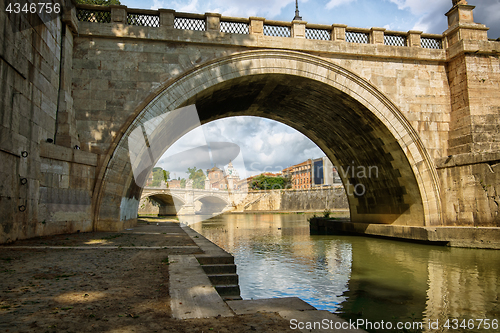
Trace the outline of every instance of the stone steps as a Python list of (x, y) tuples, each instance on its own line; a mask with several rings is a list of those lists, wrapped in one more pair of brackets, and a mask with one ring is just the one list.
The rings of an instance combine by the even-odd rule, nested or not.
[(221, 255), (201, 254), (197, 254), (199, 255), (195, 255), (200, 265), (227, 265), (234, 264), (234, 257), (228, 254), (226, 255)]
[(236, 267), (233, 256), (217, 246), (201, 235), (189, 227), (182, 228), (200, 248), (204, 253), (195, 255), (198, 262), (219, 295), (225, 300), (241, 300), (238, 275), (236, 273)]
[(211, 264), (207, 264), (203, 265), (204, 272), (208, 275), (217, 274), (236, 274), (236, 265), (234, 264), (215, 264), (209, 265)]
[(238, 275), (234, 273), (230, 273), (232, 274), (206, 274), (213, 285), (238, 285), (239, 283)]
[(169, 255), (169, 291), (171, 298), (172, 317), (178, 319), (205, 318), (221, 316), (226, 317), (234, 316), (232, 312), (222, 298), (219, 292), (213, 285), (203, 270), (194, 255)]
[[(230, 300), (241, 300), (239, 282), (239, 278), (236, 272), (236, 265), (232, 264), (224, 264), (218, 264), (200, 265), (207, 275), (207, 276), (214, 287), (219, 294), (225, 301)], [(224, 258), (223, 262), (226, 261)]]
[(224, 285), (214, 285), (215, 289), (222, 298), (222, 299), (226, 301), (226, 300), (238, 298), (241, 299), (240, 294), (240, 288), (238, 284), (232, 285), (226, 284), (222, 284)]

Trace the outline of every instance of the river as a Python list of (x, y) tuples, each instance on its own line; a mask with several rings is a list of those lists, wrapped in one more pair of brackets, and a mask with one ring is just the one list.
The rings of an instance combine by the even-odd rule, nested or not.
[[(293, 296), (299, 297), (320, 310), (328, 310), (348, 320), (363, 320), (372, 322), (372, 332), (499, 332), (500, 310), (500, 251), (492, 250), (453, 248), (358, 236), (311, 236), (307, 219), (313, 215), (301, 214), (226, 214), (190, 226), (234, 256), (240, 280), (241, 295), (243, 299), (252, 299)], [(406, 330), (388, 330), (388, 323), (395, 325), (399, 322), (408, 325)], [(423, 323), (422, 329), (414, 325), (408, 329), (412, 322)], [(385, 325), (380, 326), (383, 319)]]

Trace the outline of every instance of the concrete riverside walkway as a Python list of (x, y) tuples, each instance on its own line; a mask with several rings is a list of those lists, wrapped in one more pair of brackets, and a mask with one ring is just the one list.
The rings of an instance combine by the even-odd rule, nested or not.
[[(244, 300), (224, 301), (213, 286), (202, 265), (214, 266), (218, 264), (230, 266), (235, 262), (232, 256), (190, 228), (181, 226), (178, 222), (152, 218), (142, 220), (137, 226), (120, 232), (103, 232), (60, 235), (19, 241), (0, 247), (0, 331), (17, 332), (37, 331), (102, 332), (223, 332), (316, 332), (308, 329), (291, 329), (292, 319), (302, 323), (327, 321), (334, 323), (342, 319), (326, 311), (319, 311), (298, 298), (281, 298), (258, 300)], [(338, 332), (322, 328), (321, 332)], [(361, 332), (357, 331), (340, 330), (344, 332)]]
[[(232, 310), (238, 315), (261, 312), (275, 312), (285, 319), (290, 320), (291, 327), (296, 327), (302, 332), (334, 332), (357, 333), (364, 333), (364, 330), (353, 328), (349, 328), (349, 323), (328, 311), (320, 311), (297, 297), (286, 297), (284, 298), (278, 298), (251, 300), (235, 301), (228, 301), (227, 303)], [(311, 325), (312, 328), (307, 328), (307, 325)], [(313, 327), (316, 322), (316, 328)], [(305, 327), (300, 329), (301, 325)]]
[(218, 317), (216, 316), (229, 317), (235, 315), (219, 295), (213, 286), (194, 255), (169, 255), (170, 271), (169, 289), (171, 298), (172, 317), (178, 319), (197, 318)]
[[(170, 265), (170, 284), (171, 304), (173, 316), (180, 319), (219, 316), (225, 317), (229, 316), (262, 313), (277, 313), (283, 318), (289, 320), (292, 326), (296, 326), (301, 332), (330, 332), (363, 333), (364, 329), (351, 329), (346, 321), (328, 311), (320, 311), (297, 297), (291, 297), (249, 300), (237, 300), (224, 302), (211, 285), (199, 262), (211, 263), (214, 258), (231, 258), (232, 263), (232, 256), (189, 227), (183, 227), (183, 229), (201, 249), (205, 253), (193, 255), (169, 255)], [(316, 322), (316, 328), (307, 328), (308, 324), (314, 326)], [(303, 324), (304, 328), (300, 328)], [(341, 329), (334, 328), (341, 327)]]

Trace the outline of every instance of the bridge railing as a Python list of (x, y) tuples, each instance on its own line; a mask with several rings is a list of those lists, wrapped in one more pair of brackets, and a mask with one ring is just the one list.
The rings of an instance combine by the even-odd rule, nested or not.
[(150, 10), (129, 9), (127, 12), (126, 21), (128, 25), (140, 26), (151, 27), (160, 27), (160, 16), (158, 15), (158, 11)]
[(370, 29), (365, 29), (349, 27), (345, 29), (345, 41), (351, 43), (369, 44), (370, 42)]
[(187, 30), (198, 31), (206, 31), (206, 19), (205, 15), (186, 13), (175, 13), (173, 25), (175, 29)]
[(332, 40), (332, 34), (333, 30), (332, 26), (315, 24), (308, 24), (306, 25), (305, 34), (305, 39), (320, 40)]
[(421, 45), (423, 48), (434, 49), (443, 49), (444, 47), (443, 43), (443, 39), (441, 35), (433, 34), (422, 34), (421, 37)]
[(361, 44), (377, 44), (401, 47), (418, 47), (430, 49), (442, 49), (446, 47), (445, 42), (442, 35), (434, 34), (424, 34), (419, 31), (390, 31), (383, 28), (373, 28), (369, 29), (348, 27), (340, 24), (326, 25), (312, 24), (302, 21), (294, 21), (290, 22), (269, 20), (257, 17), (243, 18), (227, 17), (214, 13), (198, 14), (177, 12), (173, 10), (162, 9), (158, 10), (131, 9), (121, 5), (103, 6), (78, 4), (76, 8), (78, 21), (97, 23), (120, 23), (129, 25), (155, 28), (164, 27), (181, 30), (200, 31), (212, 31), (232, 34), (259, 35), (263, 36), (293, 38), (305, 38), (310, 40), (339, 41)]
[(228, 33), (241, 34), (250, 34), (250, 19), (246, 18), (240, 18), (228, 17), (222, 16), (220, 20), (220, 32)]
[(290, 37), (292, 36), (291, 27), (292, 26), (291, 22), (280, 21), (266, 20), (265, 19), (263, 26), (263, 33), (265, 36), (278, 37)]
[(408, 38), (408, 34), (406, 33), (394, 31), (384, 31), (384, 43), (385, 45), (398, 46), (408, 46), (407, 44)]

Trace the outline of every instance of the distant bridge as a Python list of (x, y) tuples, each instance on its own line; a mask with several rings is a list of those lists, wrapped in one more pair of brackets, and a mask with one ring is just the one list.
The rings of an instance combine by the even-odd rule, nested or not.
[[(230, 211), (237, 212), (279, 212), (308, 211), (320, 212), (326, 210), (349, 209), (346, 193), (344, 187), (340, 185), (300, 190), (289, 190), (244, 191), (245, 190), (233, 192), (212, 190), (184, 189), (152, 188), (145, 188), (142, 193), (140, 214), (176, 215), (180, 216), (190, 224), (194, 220), (188, 216), (198, 214), (203, 215), (214, 215)], [(160, 206), (154, 208), (144, 200), (150, 198)]]
[(175, 189), (156, 187), (145, 187), (142, 193), (141, 199), (150, 198), (159, 204), (159, 215), (165, 216), (168, 215), (191, 215), (196, 213), (203, 214), (215, 214), (231, 210), (246, 196), (247, 192), (245, 191), (232, 192), (224, 190), (211, 190), (187, 188)]

